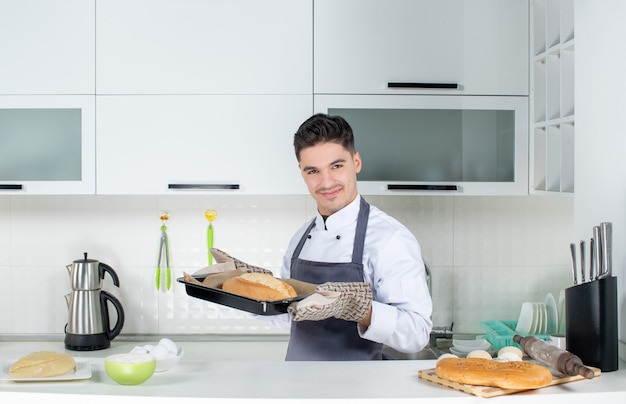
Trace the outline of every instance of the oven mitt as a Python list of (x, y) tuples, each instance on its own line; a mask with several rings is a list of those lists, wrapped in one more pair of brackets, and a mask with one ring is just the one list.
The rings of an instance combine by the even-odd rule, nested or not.
[(323, 320), (332, 317), (345, 320), (358, 322), (364, 319), (367, 315), (372, 305), (372, 294), (370, 284), (361, 282), (328, 282), (318, 286), (315, 290), (314, 294), (300, 301), (292, 303), (288, 308), (288, 311), (294, 321), (302, 321), (306, 320), (313, 321)]
[(210, 252), (213, 257), (218, 264), (233, 262), (235, 266), (235, 269), (241, 270), (244, 272), (256, 272), (261, 273), (272, 274), (272, 271), (263, 268), (248, 264), (235, 258), (224, 252), (220, 250), (215, 248), (211, 248)]

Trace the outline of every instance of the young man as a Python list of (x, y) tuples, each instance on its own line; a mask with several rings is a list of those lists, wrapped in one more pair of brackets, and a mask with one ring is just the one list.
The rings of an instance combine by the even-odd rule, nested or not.
[(417, 352), (427, 344), (432, 326), (431, 320), (432, 304), (426, 283), (424, 266), (418, 242), (405, 226), (375, 207), (368, 204), (357, 190), (357, 176), (362, 166), (361, 156), (355, 149), (353, 133), (348, 123), (342, 117), (317, 114), (305, 121), (294, 135), (295, 152), (303, 178), (311, 195), (317, 203), (317, 216), (298, 230), (291, 240), (283, 260), (282, 277), (319, 284), (316, 295), (290, 306), (291, 330), (286, 360), (361, 360), (382, 359), (382, 344), (401, 352)]

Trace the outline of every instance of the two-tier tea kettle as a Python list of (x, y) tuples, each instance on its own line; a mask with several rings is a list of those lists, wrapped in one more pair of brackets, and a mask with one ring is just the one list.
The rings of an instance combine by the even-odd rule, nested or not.
[[(109, 265), (87, 258), (87, 253), (84, 253), (84, 259), (76, 260), (71, 264), (66, 266), (70, 277), (72, 292), (65, 296), (68, 305), (69, 315), (65, 330), (65, 347), (71, 350), (86, 351), (104, 349), (110, 347), (110, 341), (120, 333), (124, 322), (124, 313), (121, 303), (112, 295), (102, 290), (102, 282), (106, 273), (109, 273), (115, 286), (119, 286), (119, 280), (117, 274)], [(109, 317), (108, 302), (112, 304), (117, 312), (116, 324), (111, 329)]]

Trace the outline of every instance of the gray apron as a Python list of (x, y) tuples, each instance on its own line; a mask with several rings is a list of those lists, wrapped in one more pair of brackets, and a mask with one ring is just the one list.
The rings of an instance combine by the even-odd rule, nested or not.
[[(354, 322), (333, 318), (319, 321), (292, 321), (289, 343), (286, 356), (286, 361), (304, 361), (311, 360), (330, 361), (367, 360), (382, 359), (382, 344), (373, 342), (360, 337), (357, 330), (358, 325)], [(358, 215), (351, 263), (331, 263), (302, 260), (298, 258), (311, 230), (315, 227), (315, 218), (303, 235), (295, 249), (291, 259), (291, 278), (311, 283), (320, 284), (327, 282), (364, 282), (362, 261), (365, 237), (369, 215), (370, 206), (362, 197)]]

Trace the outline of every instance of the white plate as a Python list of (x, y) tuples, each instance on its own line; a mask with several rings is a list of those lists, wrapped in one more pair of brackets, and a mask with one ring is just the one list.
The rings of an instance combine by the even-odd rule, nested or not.
[(474, 350), (480, 349), (484, 350), (488, 350), (491, 346), (489, 342), (483, 338), (478, 338), (473, 340), (467, 339), (466, 340), (460, 339), (453, 339), (453, 345), (456, 350), (460, 352), (464, 352), (468, 353)]
[(534, 310), (534, 306), (532, 302), (524, 302), (521, 307), (520, 313), (517, 325), (515, 330), (516, 332), (524, 335), (524, 336), (529, 334), (533, 324)]
[(542, 335), (546, 333), (546, 329), (548, 328), (548, 314), (546, 310), (546, 305), (542, 302), (537, 303), (537, 305), (539, 309), (539, 317), (541, 320), (540, 326), (537, 330), (537, 334), (538, 334)]
[(85, 379), (91, 378), (92, 373), (90, 361), (87, 359), (79, 359), (75, 358), (76, 366), (75, 372), (70, 373), (63, 375), (51, 377), (29, 378), (16, 378), (9, 375), (10, 368), (17, 359), (2, 361), (0, 365), (0, 380), (6, 380), (20, 382), (47, 381), (65, 381)]
[(552, 334), (557, 333), (558, 329), (558, 309), (556, 301), (554, 297), (551, 293), (547, 293), (545, 300), (545, 304), (547, 313), (547, 325), (546, 334)]
[[(450, 353), (456, 355), (460, 358), (464, 358), (471, 352), (467, 352), (460, 350), (459, 350), (453, 346), (452, 345), (449, 349)], [(490, 345), (491, 346), (487, 349), (483, 349), (486, 351), (493, 357), (496, 353), (495, 349)]]
[(566, 319), (565, 300), (565, 290), (561, 290), (559, 294), (558, 309), (558, 334), (566, 334), (566, 324), (565, 317)]
[(536, 335), (538, 332), (541, 325), (541, 321), (540, 312), (539, 308), (538, 303), (534, 302), (533, 304), (532, 302), (533, 308), (533, 317), (532, 326), (530, 332), (531, 335)]

